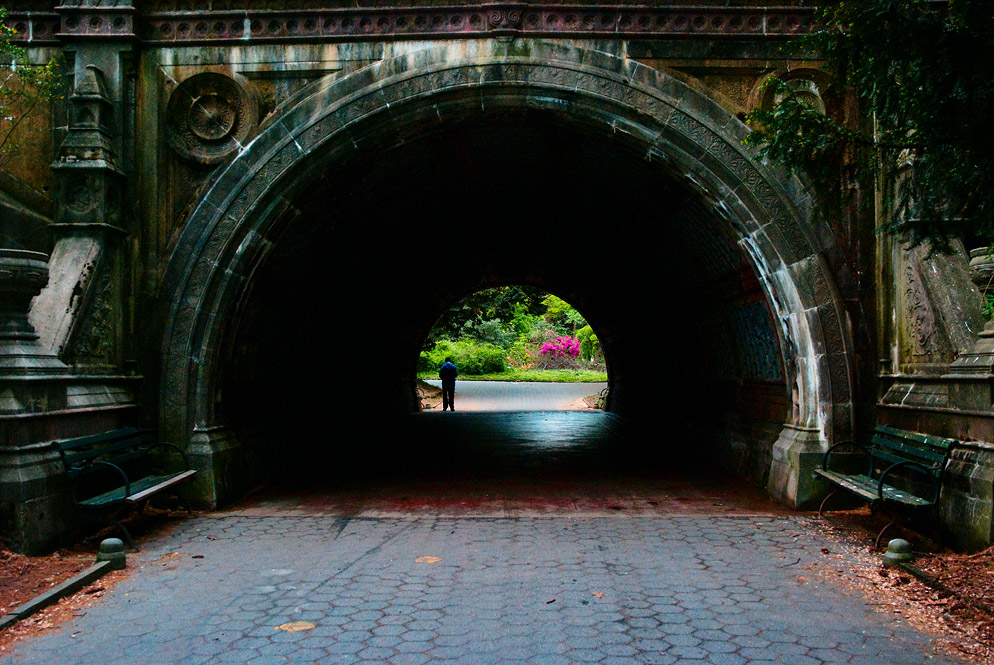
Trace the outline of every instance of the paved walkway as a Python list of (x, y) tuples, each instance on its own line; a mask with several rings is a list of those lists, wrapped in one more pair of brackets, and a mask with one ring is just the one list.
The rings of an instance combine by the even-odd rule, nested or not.
[[(603, 388), (607, 387), (607, 383), (554, 383), (529, 382), (474, 381), (460, 380), (456, 385), (456, 402), (457, 412), (504, 411), (540, 411), (578, 408), (578, 402), (584, 397), (598, 394)], [(439, 388), (441, 381), (432, 380), (427, 382)]]
[(130, 558), (132, 574), (80, 616), (57, 631), (19, 643), (0, 663), (13, 665), (275, 663), (488, 663), (541, 665), (558, 663), (647, 664), (917, 665), (956, 662), (931, 653), (928, 638), (817, 573), (817, 568), (858, 566), (851, 554), (821, 537), (808, 516), (784, 513), (740, 483), (712, 476), (675, 475), (623, 446), (623, 428), (605, 414), (457, 414), (452, 418), (418, 416), (406, 429), (440, 442), (435, 456), (393, 458), (373, 449), (367, 464), (351, 466), (324, 488), (290, 493), (274, 486), (241, 505), (183, 521), (144, 542), (141, 553)]

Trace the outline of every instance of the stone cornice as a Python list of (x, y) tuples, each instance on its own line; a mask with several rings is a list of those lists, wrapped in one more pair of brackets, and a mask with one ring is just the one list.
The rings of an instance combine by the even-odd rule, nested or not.
[(815, 21), (811, 7), (718, 7), (711, 5), (668, 6), (664, 7), (624, 5), (544, 4), (508, 2), (438, 7), (404, 7), (274, 10), (153, 11), (124, 6), (58, 6), (55, 11), (12, 11), (7, 22), (18, 30), (18, 41), (39, 45), (54, 44), (81, 39), (137, 39), (150, 45), (211, 44), (258, 42), (327, 42), (387, 39), (462, 38), (502, 35), (540, 37), (619, 38), (778, 38), (809, 30)]
[(133, 39), (135, 35), (135, 8), (131, 5), (130, 0), (120, 1), (116, 0), (105, 2), (98, 0), (66, 0), (63, 4), (54, 8), (61, 18), (58, 36), (66, 41), (82, 39), (103, 39), (122, 40)]

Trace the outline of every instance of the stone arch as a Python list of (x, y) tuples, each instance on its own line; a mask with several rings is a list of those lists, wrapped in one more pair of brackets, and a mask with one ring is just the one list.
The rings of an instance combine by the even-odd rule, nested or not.
[(793, 411), (774, 449), (769, 489), (776, 496), (798, 506), (811, 500), (815, 491), (807, 478), (816, 456), (830, 440), (852, 435), (852, 350), (841, 300), (823, 253), (832, 235), (811, 222), (813, 204), (796, 180), (756, 161), (740, 143), (748, 131), (737, 119), (706, 96), (665, 73), (632, 61), (576, 47), (530, 40), (458, 42), (383, 60), (345, 77), (321, 79), (298, 95), (233, 159), (221, 168), (189, 217), (174, 248), (163, 284), (158, 376), (160, 426), (168, 439), (187, 443), (201, 470), (201, 496), (212, 503), (225, 495), (227, 452), (238, 447), (217, 417), (217, 370), (224, 356), (221, 341), (255, 271), (272, 245), (277, 221), (292, 213), (294, 194), (341, 159), (362, 150), (369, 137), (386, 130), (401, 131), (412, 122), (440, 122), (463, 109), (483, 107), (527, 107), (562, 114), (610, 132), (623, 133), (643, 148), (646, 158), (662, 162), (692, 185), (732, 229), (753, 265), (777, 322), (787, 383), (793, 394)]

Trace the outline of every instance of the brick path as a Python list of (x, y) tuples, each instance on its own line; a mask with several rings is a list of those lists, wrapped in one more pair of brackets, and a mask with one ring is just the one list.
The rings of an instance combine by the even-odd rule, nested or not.
[[(746, 491), (723, 479), (690, 482), (646, 481), (646, 465), (637, 462), (637, 482), (628, 483), (618, 467), (610, 466), (611, 482), (585, 507), (566, 500), (579, 468), (587, 469), (583, 487), (592, 488), (601, 469), (592, 431), (612, 428), (610, 421), (582, 414), (491, 420), (456, 415), (457, 419), (425, 418), (462, 432), (499, 423), (514, 430), (524, 452), (534, 462), (528, 431), (549, 442), (554, 422), (591, 434), (570, 459), (559, 445), (549, 466), (529, 464), (516, 480), (510, 458), (470, 453), (514, 488), (501, 506), (459, 501), (404, 510), (402, 481), (391, 475), (383, 494), (360, 500), (274, 493), (236, 508), (188, 519), (144, 543), (142, 554), (130, 557), (133, 573), (79, 617), (54, 632), (19, 643), (0, 665), (16, 665), (275, 663), (488, 663), (541, 665), (557, 663), (650, 664), (915, 665), (956, 661), (932, 654), (930, 639), (810, 569), (809, 565), (851, 567), (857, 560), (822, 538), (808, 516), (747, 508)], [(509, 510), (507, 502), (528, 504), (528, 479), (545, 478), (535, 489), (544, 510)], [(474, 479), (465, 491), (482, 495), (487, 487)], [(463, 460), (453, 462), (455, 470), (477, 479)], [(454, 482), (445, 473), (432, 482)], [(549, 480), (552, 467), (564, 474)], [(745, 507), (728, 511), (729, 501)]]
[[(797, 517), (549, 518), (490, 519), (482, 518), (333, 519), (324, 517), (227, 517), (196, 518), (151, 544), (138, 562), (142, 569), (63, 630), (21, 644), (2, 662), (26, 664), (131, 663), (450, 663), (676, 663), (816, 665), (822, 663), (893, 665), (947, 662), (931, 658), (927, 639), (814, 574), (798, 582), (800, 563), (824, 560), (823, 541)], [(295, 632), (277, 628), (293, 622), (308, 622)]]

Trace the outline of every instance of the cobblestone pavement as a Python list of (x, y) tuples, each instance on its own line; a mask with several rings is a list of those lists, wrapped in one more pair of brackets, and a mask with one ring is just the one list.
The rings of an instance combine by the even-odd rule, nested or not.
[(415, 516), (384, 518), (228, 514), (214, 513), (188, 520), (148, 543), (129, 565), (140, 568), (81, 616), (57, 631), (20, 643), (0, 662), (20, 665), (101, 664), (300, 663), (489, 663), (541, 665), (559, 663), (675, 663), (816, 665), (831, 663), (904, 665), (955, 662), (930, 653), (929, 639), (805, 568), (808, 564), (855, 565), (836, 556), (840, 546), (825, 542), (804, 516), (648, 516), (507, 518)]

